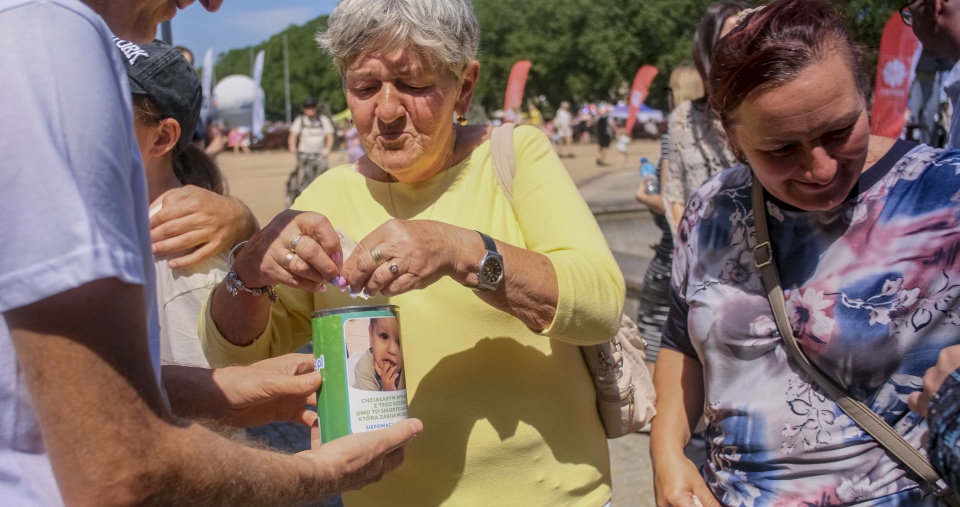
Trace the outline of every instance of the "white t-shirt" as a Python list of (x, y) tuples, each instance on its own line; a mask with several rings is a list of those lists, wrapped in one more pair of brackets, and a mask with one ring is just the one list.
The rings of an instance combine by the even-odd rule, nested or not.
[[(211, 292), (226, 276), (227, 260), (227, 252), (222, 252), (192, 267), (174, 270), (169, 267), (167, 260), (180, 254), (155, 257), (155, 264), (157, 276), (156, 290), (159, 307), (160, 333), (160, 358), (162, 364), (174, 364), (209, 368), (209, 363), (203, 353), (198, 334), (198, 326), (200, 313)], [(157, 205), (149, 211), (151, 217), (161, 209), (163, 205)]]
[[(0, 0), (0, 46), (5, 50), (0, 65), (4, 93), (0, 93), (0, 161), (0, 312), (5, 312), (102, 278), (117, 278), (127, 283), (143, 285), (149, 322), (150, 350), (159, 380), (159, 334), (149, 233), (145, 176), (133, 132), (132, 113), (127, 78), (105, 24), (92, 10), (77, 0)], [(20, 374), (6, 321), (0, 323), (0, 504), (22, 506), (50, 506), (62, 503), (41, 437), (26, 383)]]
[(325, 147), (326, 134), (334, 134), (334, 129), (332, 124), (326, 116), (318, 114), (318, 118), (312, 120), (305, 115), (300, 114), (293, 122), (290, 131), (299, 135), (298, 142), (298, 152), (318, 154), (322, 152)]

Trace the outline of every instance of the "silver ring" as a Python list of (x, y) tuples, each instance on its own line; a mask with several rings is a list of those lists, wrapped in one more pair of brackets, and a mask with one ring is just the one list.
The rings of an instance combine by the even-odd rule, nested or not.
[(378, 266), (384, 264), (385, 260), (380, 251), (379, 248), (373, 248), (370, 252), (373, 259)]
[(290, 242), (289, 249), (291, 252), (296, 253), (296, 249), (303, 235), (302, 233), (298, 233)]
[(283, 261), (283, 264), (285, 268), (289, 269), (292, 261), (296, 256), (296, 254), (295, 253), (291, 251), (286, 254)]
[(390, 262), (389, 265), (389, 269), (391, 273), (396, 277), (399, 273), (399, 268), (396, 262)]

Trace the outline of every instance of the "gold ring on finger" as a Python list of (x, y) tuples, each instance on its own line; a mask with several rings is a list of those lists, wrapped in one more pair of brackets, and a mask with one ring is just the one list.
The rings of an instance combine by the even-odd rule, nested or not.
[(284, 258), (283, 263), (284, 267), (288, 269), (289, 269), (293, 259), (297, 256), (296, 255), (295, 253), (291, 251), (292, 252), (287, 252)]
[(290, 242), (289, 246), (289, 250), (294, 253), (296, 253), (296, 249), (303, 235), (302, 233), (298, 233)]
[(390, 262), (389, 265), (389, 269), (391, 273), (395, 276), (398, 276), (399, 272), (399, 268), (396, 262)]
[(372, 257), (374, 261), (378, 266), (384, 264), (385, 260), (379, 248), (373, 248), (370, 252)]

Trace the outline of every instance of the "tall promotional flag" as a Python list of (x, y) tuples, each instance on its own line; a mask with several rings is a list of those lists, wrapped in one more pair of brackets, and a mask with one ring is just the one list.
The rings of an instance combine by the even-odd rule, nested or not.
[(214, 70), (213, 59), (213, 48), (208, 48), (202, 61), (202, 80), (201, 78), (203, 100), (201, 108), (201, 117), (205, 123), (211, 118), (212, 107), (212, 86)]
[(253, 116), (252, 121), (252, 133), (255, 139), (261, 139), (265, 120), (264, 104), (265, 98), (260, 83), (262, 78), (265, 52), (262, 49), (256, 56), (253, 72), (253, 79), (255, 83), (254, 90)]
[(651, 83), (658, 73), (658, 69), (654, 66), (650, 65), (643, 65), (638, 71), (633, 82), (628, 109), (628, 114), (625, 127), (628, 134), (632, 132), (637, 117), (637, 113), (647, 97)]
[(905, 121), (905, 114), (908, 108), (910, 86), (913, 79), (914, 70), (920, 53), (920, 44), (910, 28), (901, 21), (899, 13), (895, 12), (887, 21), (883, 30), (880, 46), (873, 107), (871, 115), (871, 134), (894, 138), (900, 137)]
[(508, 111), (514, 108), (518, 108), (522, 105), (525, 86), (531, 65), (530, 60), (519, 60), (513, 66), (509, 76), (504, 102), (504, 111)]

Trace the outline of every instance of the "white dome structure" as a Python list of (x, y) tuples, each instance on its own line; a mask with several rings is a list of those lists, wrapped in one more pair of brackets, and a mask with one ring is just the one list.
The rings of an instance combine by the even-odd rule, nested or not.
[(255, 82), (251, 77), (243, 75), (230, 75), (219, 81), (213, 90), (213, 106), (219, 119), (224, 120), (231, 128), (241, 126), (251, 128), (253, 124), (253, 112), (256, 93), (263, 97), (264, 93), (261, 87), (257, 86)]

